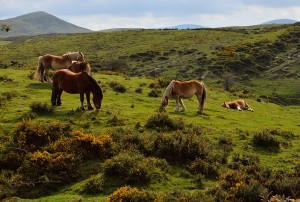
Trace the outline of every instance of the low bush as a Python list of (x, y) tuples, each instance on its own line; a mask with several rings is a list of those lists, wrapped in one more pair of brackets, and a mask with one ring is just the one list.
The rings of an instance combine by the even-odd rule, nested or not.
[(155, 129), (159, 131), (181, 130), (185, 128), (185, 125), (182, 119), (183, 118), (177, 117), (173, 119), (172, 119), (165, 113), (158, 113), (151, 116), (150, 116), (145, 125), (146, 128), (151, 129)]
[(85, 181), (82, 192), (86, 194), (99, 194), (104, 190), (105, 182), (104, 178), (102, 177), (92, 175), (89, 179)]
[(200, 174), (212, 179), (217, 179), (215, 178), (219, 175), (219, 171), (220, 165), (218, 162), (211, 162), (205, 159), (196, 158), (191, 164), (189, 167), (189, 169), (191, 172), (192, 173), (198, 175)]
[(156, 88), (155, 88), (151, 90), (148, 94), (149, 97), (160, 97), (161, 95), (161, 91)]
[(50, 153), (46, 151), (41, 152), (37, 151), (27, 155), (21, 167), (17, 171), (17, 173), (13, 176), (14, 180), (9, 186), (16, 190), (16, 195), (20, 197), (27, 198), (38, 197), (42, 195), (48, 194), (56, 190), (61, 186), (74, 180), (79, 176), (79, 172), (78, 168), (79, 164), (79, 159), (72, 154), (58, 153)]
[(272, 130), (271, 130), (266, 129), (261, 132), (255, 133), (253, 137), (253, 142), (254, 146), (256, 146), (265, 149), (269, 149), (267, 150), (278, 152), (280, 149), (280, 145), (281, 145), (279, 140), (272, 134)]
[(14, 142), (17, 146), (19, 148), (28, 151), (35, 151), (41, 148), (42, 147), (46, 146), (64, 136), (70, 136), (71, 130), (72, 132), (71, 126), (72, 125), (58, 122), (45, 123), (47, 122), (40, 122), (22, 121), (16, 125), (13, 137)]
[(119, 188), (110, 195), (108, 196), (107, 201), (110, 202), (131, 202), (150, 201), (154, 201), (155, 199), (153, 195), (148, 192), (148, 191), (143, 189), (141, 190), (137, 189), (139, 188), (128, 186), (127, 185)]
[(222, 162), (221, 157), (222, 156), (218, 156), (211, 152), (211, 147), (210, 143), (206, 141), (201, 137), (191, 134), (185, 134), (181, 132), (174, 133), (176, 134), (168, 133), (158, 134), (153, 140), (153, 144), (151, 153), (157, 157), (165, 159), (170, 162), (181, 163), (189, 163), (193, 161), (197, 158), (207, 159), (211, 157), (211, 161)]
[(109, 134), (104, 133), (99, 136), (96, 136), (92, 134), (86, 134), (79, 130), (77, 130), (72, 132), (72, 137), (63, 137), (56, 141), (47, 148), (49, 151), (54, 152), (61, 152), (74, 154), (75, 156), (86, 159), (91, 159), (96, 158), (105, 159), (111, 156), (113, 152), (113, 143), (112, 139)]
[(151, 157), (145, 157), (141, 154), (129, 152), (124, 152), (117, 155), (112, 158), (105, 161), (104, 166), (104, 174), (105, 178), (113, 178), (118, 177), (120, 184), (146, 184), (157, 181), (163, 181), (166, 177), (166, 173), (169, 169), (168, 163), (164, 160)]
[(31, 111), (37, 114), (50, 114), (54, 112), (54, 107), (53, 107), (49, 104), (45, 102), (44, 103), (39, 101), (33, 101), (30, 105)]
[(125, 93), (127, 90), (125, 86), (116, 81), (111, 81), (110, 83), (109, 81), (109, 86), (116, 92), (121, 93)]
[(107, 122), (109, 123), (113, 126), (124, 126), (125, 124), (125, 120), (124, 119), (119, 117), (116, 115), (115, 115)]

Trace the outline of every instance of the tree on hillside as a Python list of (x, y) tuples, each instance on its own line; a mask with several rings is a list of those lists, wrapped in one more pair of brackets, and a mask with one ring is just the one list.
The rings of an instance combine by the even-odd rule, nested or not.
[(6, 31), (7, 32), (11, 30), (11, 26), (9, 25), (4, 25), (6, 24), (2, 25), (1, 24), (1, 29), (2, 31)]

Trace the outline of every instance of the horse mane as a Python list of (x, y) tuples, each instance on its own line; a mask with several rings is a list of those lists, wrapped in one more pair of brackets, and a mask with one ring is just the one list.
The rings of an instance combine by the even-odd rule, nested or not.
[(162, 100), (163, 99), (166, 97), (171, 97), (174, 84), (175, 80), (172, 80), (165, 90), (162, 96)]

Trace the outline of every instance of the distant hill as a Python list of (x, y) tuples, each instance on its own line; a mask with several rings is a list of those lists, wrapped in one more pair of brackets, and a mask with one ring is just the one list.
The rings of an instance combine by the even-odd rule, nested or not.
[(293, 24), (297, 22), (296, 20), (288, 19), (277, 19), (269, 21), (262, 23), (263, 24)]
[(67, 22), (47, 13), (42, 11), (39, 11), (8, 19), (4, 20), (0, 20), (0, 24), (6, 24), (11, 26), (12, 30), (8, 32), (0, 32), (0, 37), (24, 36), (33, 35), (47, 34), (56, 33), (84, 33), (91, 32), (91, 30), (77, 26), (73, 24)]
[(162, 29), (195, 29), (208, 28), (200, 25), (192, 24), (181, 24), (179, 25), (174, 26), (170, 27), (166, 27)]

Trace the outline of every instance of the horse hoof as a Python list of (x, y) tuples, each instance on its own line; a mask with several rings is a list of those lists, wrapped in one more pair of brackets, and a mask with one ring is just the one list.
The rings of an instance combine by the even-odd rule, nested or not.
[(83, 107), (79, 108), (83, 111), (85, 111), (85, 108)]
[(88, 110), (93, 110), (94, 109), (91, 105), (90, 107), (89, 105)]

